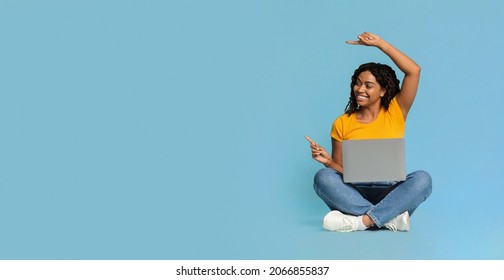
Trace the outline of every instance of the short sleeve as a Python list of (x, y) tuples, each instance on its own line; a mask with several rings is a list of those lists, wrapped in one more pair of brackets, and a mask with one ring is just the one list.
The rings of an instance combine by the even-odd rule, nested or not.
[(397, 97), (394, 97), (391, 102), (389, 106), (388, 110), (390, 114), (395, 120), (397, 123), (404, 126), (404, 118), (402, 112), (402, 111), (397, 100)]
[(340, 116), (340, 117), (336, 119), (333, 123), (331, 131), (331, 137), (340, 142), (344, 139), (343, 132), (343, 122), (342, 118), (345, 116)]

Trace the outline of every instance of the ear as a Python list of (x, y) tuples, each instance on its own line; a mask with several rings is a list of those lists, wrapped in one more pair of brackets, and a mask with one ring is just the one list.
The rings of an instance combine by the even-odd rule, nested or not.
[(384, 97), (384, 96), (386, 93), (386, 89), (384, 88), (383, 87), (380, 91), (380, 97)]

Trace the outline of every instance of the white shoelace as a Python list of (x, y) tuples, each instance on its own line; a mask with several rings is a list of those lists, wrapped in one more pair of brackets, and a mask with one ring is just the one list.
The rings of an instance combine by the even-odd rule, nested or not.
[(397, 232), (398, 229), (397, 228), (396, 224), (392, 222), (395, 220), (393, 220), (389, 222), (384, 225), (387, 228), (392, 231)]
[(342, 224), (338, 229), (337, 231), (344, 232), (351, 232), (356, 230), (356, 225), (353, 224), (351, 220), (347, 217), (342, 217)]
[[(409, 225), (409, 216), (404, 217), (405, 214), (404, 213), (389, 221), (388, 223), (384, 224), (385, 227), (390, 230), (395, 232), (400, 231), (408, 231)], [(402, 228), (403, 226), (406, 226), (406, 229)], [(399, 227), (401, 227), (401, 228), (400, 230)], [(405, 221), (402, 220), (405, 219)]]

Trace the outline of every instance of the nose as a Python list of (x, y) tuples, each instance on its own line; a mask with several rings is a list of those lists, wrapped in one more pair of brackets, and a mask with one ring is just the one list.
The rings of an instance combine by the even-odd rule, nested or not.
[(365, 85), (363, 84), (360, 86), (356, 86), (358, 87), (357, 90), (359, 93), (364, 93), (365, 91)]

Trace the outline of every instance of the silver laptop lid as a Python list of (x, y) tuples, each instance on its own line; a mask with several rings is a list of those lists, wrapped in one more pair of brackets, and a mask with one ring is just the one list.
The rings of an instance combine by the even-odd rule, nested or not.
[(351, 183), (373, 182), (384, 181), (402, 181), (406, 179), (405, 164), (405, 143), (403, 138), (393, 138), (391, 139), (348, 140), (342, 141), (343, 178), (344, 182)]

